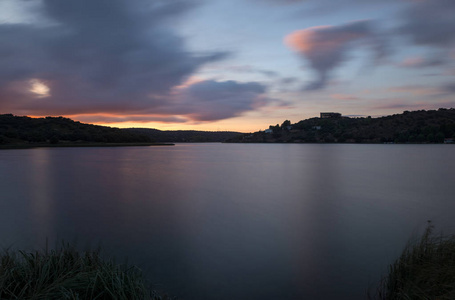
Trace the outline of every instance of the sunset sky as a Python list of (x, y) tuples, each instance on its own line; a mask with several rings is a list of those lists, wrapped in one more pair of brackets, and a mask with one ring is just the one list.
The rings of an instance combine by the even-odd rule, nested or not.
[(411, 110), (455, 107), (455, 0), (167, 0), (0, 0), (0, 113), (34, 116), (65, 116), (82, 122), (118, 127), (146, 127), (168, 130), (258, 131), (288, 119), (293, 123), (316, 116), (322, 111), (335, 111), (347, 116), (382, 116)]

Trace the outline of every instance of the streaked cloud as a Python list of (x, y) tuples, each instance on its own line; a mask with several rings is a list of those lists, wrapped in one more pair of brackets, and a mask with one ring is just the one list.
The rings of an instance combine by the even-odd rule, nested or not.
[(121, 116), (114, 114), (111, 115), (107, 114), (86, 114), (82, 115), (73, 115), (70, 117), (81, 122), (92, 123), (100, 123), (104, 124), (128, 122), (141, 123), (155, 122), (156, 123), (185, 123), (189, 121), (185, 118), (174, 116), (169, 116), (151, 115), (147, 114), (143, 115), (131, 115)]
[(429, 86), (415, 85), (407, 85), (391, 87), (386, 90), (390, 92), (401, 93), (405, 93), (414, 95), (419, 96), (445, 96), (449, 94), (455, 94), (455, 83), (445, 83), (436, 87)]
[[(97, 1), (85, 0), (69, 1), (43, 0), (39, 12), (46, 25), (33, 23), (0, 23), (0, 52), (2, 56), (0, 60), (0, 106), (6, 111), (34, 115), (66, 115), (98, 113), (117, 113), (122, 114), (153, 113), (157, 111), (164, 111), (172, 89), (182, 83), (202, 66), (225, 58), (229, 54), (222, 52), (192, 53), (185, 48), (184, 40), (173, 31), (169, 24), (193, 8), (194, 2), (188, 1), (102, 0)], [(36, 97), (41, 97), (40, 101), (35, 101)]]
[(262, 69), (253, 67), (254, 66), (246, 65), (241, 65), (237, 66), (230, 66), (223, 68), (224, 70), (241, 73), (245, 73), (260, 74), (270, 78), (274, 78), (279, 76), (278, 72), (271, 70)]
[(455, 1), (449, 0), (432, 0), (430, 1), (417, 1), (407, 9), (403, 11), (402, 16), (403, 20), (401, 25), (396, 29), (396, 33), (406, 38), (409, 43), (428, 49), (431, 53), (419, 63), (415, 61), (414, 67), (450, 66), (450, 61), (454, 62), (455, 36), (455, 20), (454, 16), (455, 8)]
[(318, 26), (296, 31), (290, 34), (285, 37), (285, 44), (295, 51), (308, 61), (312, 69), (317, 72), (318, 78), (305, 87), (306, 90), (316, 90), (324, 88), (327, 84), (333, 70), (347, 60), (347, 53), (351, 50), (361, 47), (365, 47), (372, 48), (375, 54), (376, 59), (380, 59), (384, 57), (386, 53), (386, 49), (385, 45), (380, 39), (376, 32), (372, 21), (364, 20), (338, 26)]
[(429, 101), (431, 102), (423, 101), (408, 102), (400, 99), (388, 99), (383, 101), (379, 102), (379, 104), (372, 107), (372, 109), (379, 110), (387, 109), (398, 110), (420, 110), (422, 109), (429, 110), (441, 108), (446, 108), (455, 107), (455, 100), (451, 99), (447, 99), (438, 101)]
[(241, 83), (234, 81), (225, 81), (221, 82), (212, 80), (207, 80), (193, 84), (182, 90), (177, 94), (174, 106), (168, 108), (179, 114), (188, 116), (191, 120), (200, 121), (211, 121), (229, 118), (237, 116), (244, 112), (254, 109), (258, 104), (265, 105), (268, 101), (265, 96), (266, 88), (265, 86), (256, 82)]
[(369, 1), (351, 0), (266, 0), (234, 1), (210, 0), (0, 0), (0, 108), (3, 112), (35, 116), (62, 115), (86, 122), (129, 125), (133, 123), (150, 122), (150, 127), (160, 123), (173, 128), (197, 125), (223, 124), (226, 129), (234, 123), (240, 129), (239, 122), (256, 126), (290, 118), (290, 114), (302, 119), (318, 115), (319, 111), (338, 109), (347, 114), (381, 115), (399, 109), (426, 108), (453, 103), (455, 64), (455, 2), (451, 0), (373, 0)]
[(398, 65), (402, 67), (411, 68), (422, 68), (440, 66), (446, 64), (447, 60), (441, 57), (435, 57), (427, 59), (420, 56), (412, 56), (414, 57), (409, 57), (405, 59), (400, 63)]
[(387, 91), (397, 93), (403, 93), (415, 95), (427, 95), (425, 96), (432, 95), (436, 95), (441, 94), (441, 89), (439, 88), (425, 86), (415, 85), (407, 85), (403, 86), (397, 86), (388, 88)]
[(353, 95), (345, 94), (333, 94), (329, 96), (333, 99), (340, 100), (359, 100), (359, 97)]
[(414, 44), (445, 48), (454, 46), (455, 42), (455, 20), (454, 16), (455, 6), (455, 1), (451, 0), (433, 0), (429, 1), (417, 1), (403, 13), (404, 20), (403, 25), (399, 28), (399, 32), (408, 36)]

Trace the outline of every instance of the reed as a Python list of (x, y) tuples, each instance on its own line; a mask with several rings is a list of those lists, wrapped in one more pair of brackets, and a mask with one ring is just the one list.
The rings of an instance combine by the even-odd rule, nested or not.
[(161, 296), (148, 288), (142, 272), (137, 267), (117, 264), (111, 259), (103, 259), (99, 250), (91, 251), (78, 251), (71, 245), (64, 243), (55, 250), (48, 250), (31, 252), (4, 250), (0, 257), (0, 299), (115, 299), (147, 299), (158, 300), (171, 299), (166, 296)]
[(433, 227), (430, 222), (421, 238), (416, 241), (408, 243), (400, 256), (389, 268), (388, 274), (382, 280), (373, 299), (393, 300), (404, 299), (436, 299), (440, 300), (451, 299), (455, 299), (455, 236), (433, 235)]

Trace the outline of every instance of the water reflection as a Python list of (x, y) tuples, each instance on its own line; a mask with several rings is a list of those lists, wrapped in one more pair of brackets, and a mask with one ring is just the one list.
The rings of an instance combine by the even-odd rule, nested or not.
[(140, 265), (159, 289), (170, 291), (182, 299), (304, 299), (363, 299), (368, 285), (375, 281), (388, 262), (400, 251), (410, 234), (424, 225), (429, 218), (444, 229), (455, 229), (455, 224), (450, 213), (455, 207), (451, 193), (454, 176), (454, 152), (442, 145), (429, 148), (422, 146), (407, 147), (375, 145), (254, 145), (186, 144), (168, 148), (155, 147), (9, 150), (0, 152), (1, 221), (0, 234), (4, 243), (22, 246), (43, 245), (45, 238), (75, 240), (82, 244), (101, 245), (110, 253)]
[(28, 169), (26, 181), (29, 182), (27, 188), (33, 196), (33, 201), (30, 202), (32, 215), (33, 213), (32, 228), (37, 232), (35, 233), (45, 232), (52, 236), (55, 235), (54, 226), (54, 215), (55, 215), (53, 199), (53, 186), (56, 182), (51, 174), (52, 170), (50, 164), (49, 152), (42, 149), (38, 149), (35, 151), (30, 152), (30, 164)]

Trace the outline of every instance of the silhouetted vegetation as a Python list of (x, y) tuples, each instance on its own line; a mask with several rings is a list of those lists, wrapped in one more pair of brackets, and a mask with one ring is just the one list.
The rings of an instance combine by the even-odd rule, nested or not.
[(218, 132), (196, 131), (163, 131), (154, 129), (138, 128), (121, 129), (81, 123), (68, 118), (60, 117), (32, 118), (24, 116), (15, 116), (11, 114), (4, 114), (0, 116), (0, 146), (4, 148), (11, 147), (24, 147), (44, 145), (49, 146), (62, 146), (69, 145), (73, 146), (82, 145), (95, 146), (99, 144), (107, 144), (111, 145), (126, 144), (156, 143), (183, 142), (222, 142), (241, 134), (237, 132)]
[(428, 111), (422, 110), (410, 112), (406, 111), (402, 114), (398, 114), (377, 118), (365, 117), (367, 118), (353, 118), (345, 117), (320, 119), (322, 118), (313, 118), (301, 121), (294, 124), (289, 124), (288, 120), (281, 125), (270, 126), (272, 133), (267, 133), (263, 131), (242, 135), (228, 141), (231, 142), (251, 142), (256, 143), (261, 142), (294, 143), (440, 143), (447, 142), (451, 139), (455, 138), (455, 109), (442, 109)]
[(115, 128), (80, 123), (67, 118), (59, 117), (33, 118), (22, 116), (15, 116), (11, 114), (0, 115), (0, 144), (14, 144), (18, 145), (49, 144), (54, 145), (58, 144), (97, 143), (148, 143), (153, 142), (148, 136), (137, 133)]
[(5, 250), (0, 256), (0, 299), (47, 299), (51, 300), (64, 299), (132, 299), (171, 300), (166, 296), (160, 296), (149, 288), (140, 269), (136, 267), (117, 264), (111, 259), (103, 259), (99, 250), (93, 251), (78, 251), (70, 245), (64, 243), (55, 250), (36, 251), (30, 252)]
[(149, 137), (153, 140), (161, 142), (188, 142), (192, 143), (207, 142), (223, 142), (229, 139), (237, 137), (242, 134), (238, 132), (220, 131), (210, 132), (212, 131), (193, 131), (189, 130), (185, 131), (184, 130), (174, 131), (163, 131), (155, 129), (139, 128), (132, 128), (128, 129), (124, 129), (128, 131), (145, 135)]
[(374, 295), (373, 299), (389, 300), (412, 299), (455, 299), (455, 236), (434, 236), (432, 233), (433, 228), (430, 224), (423, 235), (418, 241), (408, 243), (401, 255), (390, 267), (387, 276), (384, 277)]

